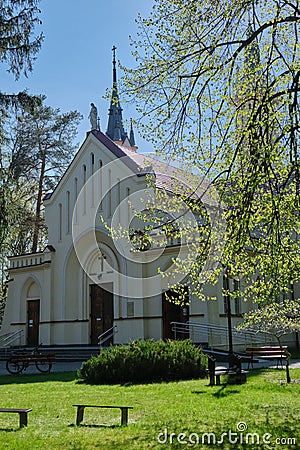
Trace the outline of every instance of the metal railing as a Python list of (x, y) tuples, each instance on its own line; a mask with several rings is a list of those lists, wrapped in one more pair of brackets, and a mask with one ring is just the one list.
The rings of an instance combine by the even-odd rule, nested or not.
[(98, 343), (101, 350), (103, 344), (106, 342), (118, 332), (117, 327), (117, 325), (115, 325), (113, 326), (98, 336)]
[(12, 333), (7, 333), (3, 335), (0, 335), (0, 343), (1, 359), (2, 357), (5, 359), (7, 358), (7, 354), (9, 350), (9, 348), (13, 345), (15, 345), (16, 341), (20, 341), (18, 343), (19, 347), (21, 344), (21, 337), (23, 333), (23, 329), (16, 331)]
[(21, 329), (12, 333), (8, 333), (0, 336), (0, 348), (8, 348), (18, 340), (19, 340), (19, 345), (20, 343), (21, 337), (24, 331)]
[[(209, 348), (227, 348), (229, 339), (228, 334), (228, 328), (224, 326), (206, 323), (202, 324), (190, 322), (183, 323), (179, 322), (171, 322), (173, 333), (174, 331), (174, 338), (189, 338), (194, 342), (206, 343)], [(236, 345), (250, 346), (254, 344), (264, 344), (270, 342), (270, 336), (263, 333), (258, 333), (247, 331), (238, 330), (234, 327), (232, 330), (232, 336), (233, 344)]]

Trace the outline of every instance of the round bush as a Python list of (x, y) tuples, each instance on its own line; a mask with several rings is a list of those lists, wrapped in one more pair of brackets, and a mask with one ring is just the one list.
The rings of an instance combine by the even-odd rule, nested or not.
[(95, 384), (104, 384), (125, 383), (130, 382), (135, 383), (159, 381), (167, 381), (188, 379), (205, 377), (205, 371), (207, 364), (207, 358), (200, 349), (194, 346), (190, 340), (173, 341), (169, 340), (166, 341), (141, 340), (133, 341), (127, 345), (112, 346), (107, 349), (102, 350), (98, 356), (94, 357), (83, 363), (81, 368), (78, 373), (79, 378), (86, 383)]

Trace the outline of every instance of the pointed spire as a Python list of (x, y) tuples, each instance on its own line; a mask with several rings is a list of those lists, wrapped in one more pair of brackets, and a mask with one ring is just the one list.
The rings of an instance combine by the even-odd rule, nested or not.
[[(246, 49), (245, 56), (245, 66), (252, 71), (258, 72), (259, 71), (260, 59), (260, 51), (258, 43), (256, 37)], [(251, 37), (253, 33), (253, 29), (250, 22), (249, 23), (246, 32), (247, 38)]]
[(126, 139), (127, 135), (123, 127), (122, 110), (119, 99), (117, 85), (116, 57), (116, 48), (114, 45), (112, 49), (113, 53), (113, 62), (112, 60), (113, 67), (113, 83), (109, 113), (108, 124), (106, 134), (109, 138), (115, 141), (123, 141)]
[(116, 64), (116, 48), (117, 50), (116, 46), (113, 46), (112, 50), (113, 52), (113, 86), (116, 86), (117, 82)]
[(130, 127), (130, 135), (129, 140), (132, 147), (136, 146), (135, 145), (135, 140), (133, 126), (133, 121), (131, 117), (130, 122), (131, 126)]

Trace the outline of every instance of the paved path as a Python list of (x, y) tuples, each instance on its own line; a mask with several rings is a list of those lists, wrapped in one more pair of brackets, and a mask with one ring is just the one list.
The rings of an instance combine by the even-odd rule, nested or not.
[[(267, 368), (277, 368), (277, 364), (272, 361), (264, 360), (259, 358), (259, 362), (255, 363), (253, 363), (253, 367), (254, 369)], [(300, 360), (292, 360), (289, 365), (290, 368), (300, 368)], [(228, 366), (228, 362), (223, 363), (221, 362), (216, 362), (216, 366)], [(244, 362), (246, 363), (243, 363), (243, 369), (247, 368), (248, 363)], [(285, 363), (284, 361), (283, 366), (285, 369)], [(258, 357), (254, 359), (258, 360)]]
[[(53, 364), (51, 372), (70, 372), (79, 370), (81, 368), (82, 362), (58, 362)], [(276, 363), (274, 366), (274, 362), (260, 360), (260, 362), (254, 364), (254, 368), (265, 368), (269, 367), (276, 368)], [(0, 360), (0, 375), (8, 375), (5, 365), (6, 365), (6, 361)], [(40, 373), (34, 365), (29, 367), (22, 373), (26, 374)], [(300, 368), (300, 360), (292, 360), (290, 364), (290, 368)], [(217, 362), (217, 366), (218, 365), (226, 366), (227, 363)]]
[[(51, 372), (69, 372), (76, 371), (81, 368), (81, 366), (82, 362), (55, 362), (52, 367)], [(0, 376), (3, 375), (7, 375), (9, 374), (7, 370), (6, 369), (6, 361), (1, 360), (0, 363)], [(23, 370), (23, 374), (27, 374), (40, 373), (36, 368), (35, 365), (30, 365), (24, 372)]]
[[(274, 361), (272, 362), (265, 361), (261, 359), (259, 363), (254, 363), (253, 366), (255, 368), (275, 368), (277, 367), (276, 363), (274, 366)], [(291, 368), (300, 368), (300, 360), (291, 360), (289, 366)], [(285, 364), (284, 362), (284, 366), (285, 368)]]

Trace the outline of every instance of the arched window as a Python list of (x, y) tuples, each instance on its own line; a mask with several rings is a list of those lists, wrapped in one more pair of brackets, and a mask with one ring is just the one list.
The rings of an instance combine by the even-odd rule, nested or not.
[(71, 215), (70, 200), (70, 191), (67, 191), (66, 196), (66, 215), (67, 213), (66, 222), (66, 229), (67, 233), (70, 233), (71, 224), (71, 220), (70, 213)]
[(91, 153), (91, 177), (92, 175), (91, 184), (92, 184), (91, 189), (92, 190), (91, 195), (91, 206), (94, 207), (95, 194), (94, 177), (95, 162), (94, 153)]
[(77, 223), (77, 206), (78, 190), (78, 181), (77, 177), (75, 177), (74, 184), (75, 199), (74, 214), (75, 223)]
[(111, 171), (112, 170), (108, 169), (108, 196), (107, 194), (108, 200), (108, 216), (111, 217), (112, 213), (112, 182)]
[(102, 195), (103, 190), (102, 189), (102, 170), (101, 170), (103, 166), (102, 160), (99, 160), (99, 199), (101, 199), (99, 207), (102, 211), (103, 208)]
[(59, 219), (58, 236), (58, 240), (61, 241), (62, 239), (62, 205), (63, 204), (59, 203)]
[(87, 173), (87, 169), (86, 165), (83, 165), (83, 204), (83, 214), (86, 214), (86, 189)]
[(115, 209), (118, 209), (118, 217), (120, 223), (121, 221), (121, 212), (120, 208), (121, 194), (121, 183), (119, 177), (117, 180), (116, 190), (117, 188), (116, 197), (116, 202)]
[(128, 225), (130, 222), (131, 215), (130, 200), (129, 201), (130, 194), (130, 188), (127, 187), (126, 191), (127, 197), (127, 211)]

